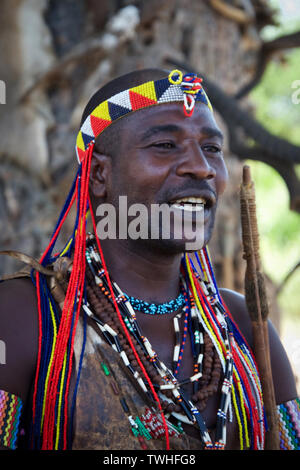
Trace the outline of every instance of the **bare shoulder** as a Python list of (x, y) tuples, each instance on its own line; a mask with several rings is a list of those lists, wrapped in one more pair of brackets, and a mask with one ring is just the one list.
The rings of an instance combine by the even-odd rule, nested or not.
[[(288, 357), (277, 332), (271, 321), (269, 321), (268, 324), (270, 348), (272, 372), (276, 399), (277, 404), (283, 403), (297, 397), (297, 393), (295, 379)], [(251, 323), (244, 296), (228, 289), (220, 289), (220, 293), (229, 310), (230, 311), (235, 322), (251, 348), (253, 347), (252, 332)]]
[(0, 364), (0, 388), (15, 394), (25, 401), (28, 395), (35, 369), (38, 349), (38, 318), (35, 288), (29, 278), (21, 278), (0, 283), (0, 338), (3, 348), (2, 360)]

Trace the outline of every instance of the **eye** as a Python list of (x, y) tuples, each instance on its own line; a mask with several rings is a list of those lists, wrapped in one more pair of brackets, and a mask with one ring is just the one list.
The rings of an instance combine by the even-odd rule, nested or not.
[(164, 149), (171, 149), (175, 147), (174, 143), (172, 142), (167, 141), (165, 142), (160, 142), (152, 144), (153, 147)]
[(205, 152), (212, 153), (222, 153), (222, 148), (220, 146), (213, 144), (207, 144), (202, 147)]

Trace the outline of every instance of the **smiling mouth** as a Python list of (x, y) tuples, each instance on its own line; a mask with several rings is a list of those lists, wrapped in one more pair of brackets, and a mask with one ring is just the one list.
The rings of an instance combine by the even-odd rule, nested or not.
[(172, 208), (187, 211), (193, 212), (197, 211), (201, 211), (209, 208), (209, 204), (208, 200), (202, 197), (185, 197), (183, 198), (179, 198), (170, 202), (169, 204)]

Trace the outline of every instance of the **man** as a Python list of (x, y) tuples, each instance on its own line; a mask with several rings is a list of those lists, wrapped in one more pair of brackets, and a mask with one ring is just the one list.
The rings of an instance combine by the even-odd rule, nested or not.
[[(19, 445), (47, 449), (201, 449), (206, 448), (225, 449), (263, 448), (265, 428), (260, 382), (250, 348), (252, 344), (251, 327), (243, 296), (234, 292), (217, 288), (206, 246), (212, 234), (218, 199), (224, 191), (228, 177), (222, 151), (222, 134), (215, 121), (209, 101), (196, 76), (185, 76), (179, 71), (142, 70), (128, 74), (107, 84), (92, 97), (84, 112), (77, 142), (78, 172), (50, 243), (40, 262), (44, 267), (54, 265), (59, 274), (50, 278), (36, 270), (31, 279), (17, 279), (0, 284), (0, 329), (7, 353), (6, 364), (1, 366), (0, 388), (6, 411), (8, 400), (21, 423), (14, 419), (15, 433), (20, 433)], [(150, 211), (154, 205), (167, 205), (173, 214), (169, 237), (162, 237), (164, 221), (158, 222), (158, 237), (102, 237), (97, 231), (101, 225), (101, 205), (106, 204), (121, 210), (121, 198), (125, 196), (129, 208), (137, 204), (147, 209), (142, 223), (149, 223), (146, 235), (151, 235)], [(270, 343), (273, 377), (277, 405), (289, 402), (294, 408), (292, 419), (297, 415), (296, 388), (289, 361), (274, 329), (270, 323)], [(54, 256), (53, 248), (63, 222), (76, 199), (77, 213), (74, 231), (66, 248)], [(192, 234), (203, 233), (203, 242), (191, 256), (183, 255)], [(3, 413), (2, 447), (14, 447), (17, 441), (8, 437), (7, 415)], [(179, 237), (174, 235), (179, 214), (190, 222)], [(85, 223), (88, 207), (92, 216), (94, 236), (85, 234)], [(116, 222), (118, 233), (123, 215)]]

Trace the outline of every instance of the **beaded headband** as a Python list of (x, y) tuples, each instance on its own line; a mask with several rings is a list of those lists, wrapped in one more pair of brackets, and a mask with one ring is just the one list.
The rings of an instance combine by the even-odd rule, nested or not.
[(98, 105), (85, 120), (78, 134), (76, 142), (76, 151), (79, 164), (83, 161), (90, 144), (110, 125), (115, 121), (134, 111), (155, 105), (172, 102), (178, 102), (183, 101), (184, 107), (183, 106), (185, 116), (192, 116), (196, 101), (199, 101), (207, 105), (212, 112), (212, 106), (201, 84), (202, 80), (195, 74), (187, 74), (183, 76), (182, 72), (178, 70), (172, 70), (167, 78), (154, 81), (150, 81), (118, 93)]

